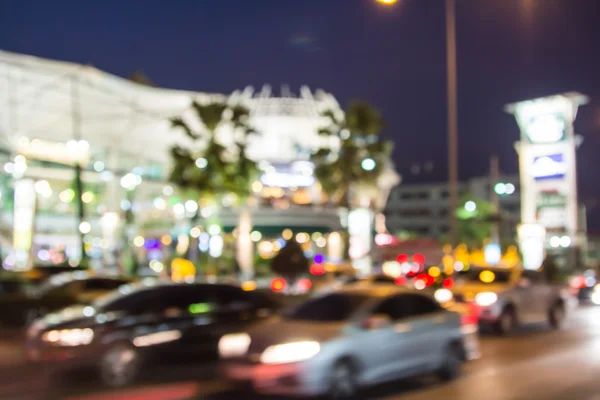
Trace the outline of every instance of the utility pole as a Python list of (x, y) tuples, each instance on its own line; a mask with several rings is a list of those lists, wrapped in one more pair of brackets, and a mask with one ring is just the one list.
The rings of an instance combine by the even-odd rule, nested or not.
[(493, 208), (494, 218), (492, 225), (491, 232), (491, 237), (492, 243), (496, 244), (500, 244), (500, 232), (499, 226), (500, 204), (500, 198), (498, 194), (495, 189), (496, 184), (500, 182), (499, 162), (499, 158), (495, 155), (490, 156), (490, 196)]
[(457, 219), (456, 212), (458, 204), (458, 117), (457, 94), (456, 26), (455, 9), (455, 0), (446, 0), (446, 34), (447, 56), (447, 86), (448, 128), (448, 161), (449, 183), (449, 235), (450, 243), (455, 247), (458, 243)]

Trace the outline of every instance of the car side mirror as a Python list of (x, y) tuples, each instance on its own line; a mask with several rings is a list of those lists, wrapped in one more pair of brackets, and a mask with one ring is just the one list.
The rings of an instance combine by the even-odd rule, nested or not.
[(385, 314), (376, 314), (367, 318), (362, 322), (361, 327), (366, 330), (377, 330), (385, 328), (391, 325), (391, 320), (389, 316)]

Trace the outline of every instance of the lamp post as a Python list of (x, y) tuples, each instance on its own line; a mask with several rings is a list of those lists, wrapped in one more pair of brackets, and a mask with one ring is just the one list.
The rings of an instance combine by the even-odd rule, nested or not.
[[(458, 117), (457, 92), (457, 67), (456, 34), (455, 0), (445, 0), (446, 47), (447, 65), (447, 126), (448, 148), (448, 169), (449, 191), (449, 224), (449, 240), (452, 245), (458, 245), (458, 232), (456, 211), (458, 204)], [(377, 0), (377, 2), (386, 5), (394, 5), (398, 0)]]

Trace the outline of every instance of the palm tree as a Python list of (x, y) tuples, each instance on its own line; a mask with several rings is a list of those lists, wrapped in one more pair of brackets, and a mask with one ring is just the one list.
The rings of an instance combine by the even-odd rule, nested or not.
[[(389, 165), (389, 161), (393, 146), (390, 141), (380, 139), (379, 134), (383, 126), (381, 114), (377, 109), (367, 103), (360, 101), (352, 101), (345, 112), (344, 118), (340, 119), (331, 111), (326, 111), (323, 115), (329, 120), (329, 125), (319, 130), (320, 135), (330, 138), (338, 138), (340, 145), (339, 151), (334, 151), (327, 147), (320, 148), (313, 154), (312, 159), (315, 164), (314, 174), (321, 185), (322, 189), (336, 206), (343, 207), (349, 211), (354, 207), (359, 206), (364, 207), (364, 202), (359, 200), (362, 198), (367, 200), (370, 209), (380, 195), (378, 188), (378, 181)], [(345, 235), (345, 249), (347, 256), (350, 249), (349, 242), (349, 235)]]
[[(224, 102), (214, 102), (207, 104), (200, 104), (195, 102), (191, 105), (196, 118), (200, 121), (204, 128), (202, 132), (195, 132), (183, 118), (175, 118), (171, 120), (172, 126), (184, 131), (194, 144), (192, 149), (176, 146), (171, 149), (173, 168), (170, 175), (170, 180), (190, 196), (197, 198), (210, 198), (218, 200), (225, 196), (233, 194), (236, 200), (237, 205), (245, 205), (247, 199), (251, 193), (251, 185), (259, 171), (255, 163), (247, 157), (246, 152), (248, 136), (256, 132), (248, 124), (249, 113), (248, 109), (240, 105), (231, 106)], [(222, 127), (230, 127), (233, 131), (233, 143), (226, 145), (220, 142), (217, 133)], [(192, 220), (197, 221), (198, 211)], [(242, 212), (240, 216), (248, 214)]]
[(315, 169), (314, 173), (321, 185), (323, 190), (335, 204), (349, 209), (353, 206), (352, 190), (358, 187), (375, 187), (378, 179), (387, 167), (393, 146), (391, 142), (386, 140), (380, 140), (379, 133), (383, 126), (383, 122), (380, 112), (372, 106), (362, 101), (352, 101), (346, 111), (344, 119), (338, 119), (332, 111), (326, 111), (323, 115), (329, 119), (329, 126), (320, 129), (319, 134), (326, 137), (338, 138), (340, 143), (340, 149), (336, 152), (327, 147), (321, 148), (313, 154), (312, 159), (315, 164)]

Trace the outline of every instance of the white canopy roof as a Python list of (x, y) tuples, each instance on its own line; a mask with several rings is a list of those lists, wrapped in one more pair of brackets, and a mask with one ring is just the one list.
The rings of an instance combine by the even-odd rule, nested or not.
[(70, 140), (87, 140), (92, 148), (120, 147), (124, 151), (140, 155), (159, 162), (168, 161), (168, 148), (178, 138), (171, 131), (168, 119), (181, 114), (189, 107), (193, 99), (209, 101), (213, 98), (224, 99), (223, 95), (163, 89), (142, 85), (99, 70), (91, 66), (51, 60), (4, 51), (0, 51), (0, 146), (14, 149), (29, 138), (65, 143)]

